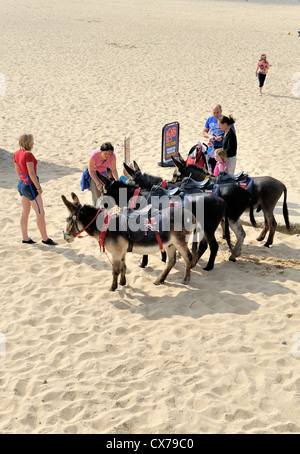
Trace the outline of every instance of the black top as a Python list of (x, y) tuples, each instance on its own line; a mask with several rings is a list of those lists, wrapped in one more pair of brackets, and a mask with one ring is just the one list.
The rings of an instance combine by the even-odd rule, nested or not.
[(223, 148), (225, 151), (227, 155), (227, 157), (232, 157), (236, 156), (237, 152), (237, 141), (235, 132), (231, 129), (230, 129), (228, 133), (225, 136), (223, 142)]

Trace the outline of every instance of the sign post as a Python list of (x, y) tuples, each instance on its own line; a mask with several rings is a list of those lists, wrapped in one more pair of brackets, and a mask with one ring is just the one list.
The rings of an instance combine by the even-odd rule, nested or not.
[(124, 144), (124, 162), (127, 164), (131, 163), (130, 162), (130, 137), (125, 137)]
[(176, 157), (178, 155), (179, 145), (179, 122), (173, 122), (165, 125), (162, 130), (162, 139), (161, 158), (161, 162), (158, 163), (159, 166), (166, 167), (175, 166), (172, 160), (172, 156)]

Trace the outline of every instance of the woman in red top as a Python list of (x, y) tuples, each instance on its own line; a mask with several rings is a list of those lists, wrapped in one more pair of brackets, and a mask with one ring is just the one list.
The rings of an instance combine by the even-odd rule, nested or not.
[(42, 190), (36, 173), (37, 161), (32, 152), (34, 143), (32, 134), (23, 134), (19, 140), (20, 149), (14, 154), (14, 158), (15, 170), (19, 177), (18, 190), (21, 197), (21, 214), (20, 223), (22, 235), (22, 243), (31, 244), (36, 243), (28, 235), (28, 220), (31, 207), (34, 209), (37, 217), (37, 225), (41, 234), (43, 244), (56, 245), (54, 241), (48, 237), (45, 220), (45, 215), (42, 198)]

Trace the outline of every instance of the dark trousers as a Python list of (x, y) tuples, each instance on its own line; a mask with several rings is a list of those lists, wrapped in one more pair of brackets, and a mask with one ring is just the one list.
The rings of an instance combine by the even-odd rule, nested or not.
[(259, 73), (258, 74), (259, 87), (263, 87), (265, 81), (266, 75), (267, 74), (263, 74)]

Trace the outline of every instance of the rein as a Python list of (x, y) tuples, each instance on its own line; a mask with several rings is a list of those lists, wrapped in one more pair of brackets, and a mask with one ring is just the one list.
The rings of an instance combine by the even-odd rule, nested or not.
[[(86, 230), (95, 220), (98, 216), (101, 210), (102, 209), (99, 209), (95, 216), (90, 223), (81, 230), (74, 235), (74, 237), (75, 239), (78, 235), (78, 238), (83, 238), (87, 236), (91, 236), (88, 234), (83, 236), (79, 236), (82, 232)], [(80, 206), (79, 206), (75, 214), (72, 218), (73, 218), (74, 222), (78, 221), (77, 220), (77, 217), (78, 213), (82, 207)]]
[[(106, 213), (105, 216), (101, 232), (100, 233), (98, 242), (99, 244), (100, 252), (105, 252), (108, 259), (112, 266), (113, 266), (113, 264), (109, 258), (105, 250), (105, 236), (112, 216), (110, 213)], [(79, 238), (84, 238), (91, 235), (87, 234), (88, 235), (79, 235), (84, 231), (96, 220), (98, 216), (101, 211), (101, 209), (99, 209), (94, 217), (87, 226), (86, 226), (74, 235), (74, 238), (78, 237)], [(76, 224), (76, 228), (79, 230), (77, 226), (77, 217), (79, 212), (82, 207), (81, 204), (77, 209), (75, 213), (72, 217), (72, 219)], [(72, 227), (72, 225), (70, 229), (71, 231)]]

